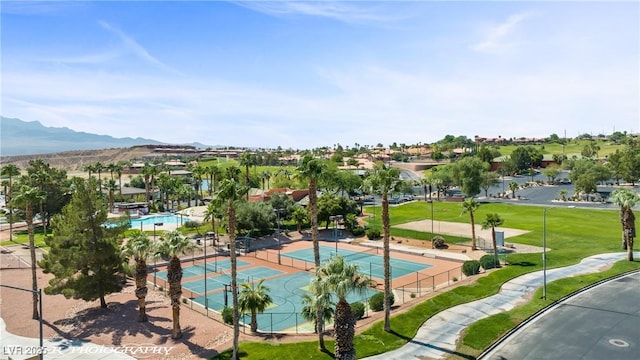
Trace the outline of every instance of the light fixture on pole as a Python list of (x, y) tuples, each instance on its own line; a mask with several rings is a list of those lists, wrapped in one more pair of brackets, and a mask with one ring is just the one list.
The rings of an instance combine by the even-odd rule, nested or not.
[[(158, 258), (154, 257), (154, 289), (157, 288), (157, 259)], [(153, 234), (154, 242), (156, 242), (156, 226), (163, 226), (163, 223), (158, 222), (153, 224)]]
[(272, 211), (276, 212), (277, 218), (276, 222), (277, 228), (276, 237), (277, 235), (278, 251), (278, 264), (281, 264), (281, 251), (280, 232), (280, 222), (279, 217), (280, 211), (285, 210), (282, 208), (277, 208), (279, 209), (275, 209)]
[(427, 201), (430, 203), (431, 207), (431, 233), (433, 237), (434, 231), (434, 209), (433, 200), (431, 199)]
[(542, 299), (546, 300), (547, 298), (547, 290), (546, 267), (546, 215), (548, 208), (544, 208), (543, 211), (543, 253), (542, 257), (543, 273), (543, 292)]

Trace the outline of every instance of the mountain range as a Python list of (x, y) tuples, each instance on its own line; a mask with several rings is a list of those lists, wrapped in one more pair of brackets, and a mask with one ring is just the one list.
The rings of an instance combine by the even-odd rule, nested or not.
[[(166, 144), (156, 140), (141, 138), (116, 138), (106, 135), (100, 135), (83, 132), (78, 132), (65, 127), (60, 128), (43, 126), (39, 121), (23, 121), (19, 119), (4, 117), (0, 116), (0, 155), (5, 156), (26, 155), (45, 154), (76, 150), (90, 150), (114, 148), (123, 148), (140, 145)], [(188, 144), (199, 148), (205, 148), (210, 147), (198, 143)]]

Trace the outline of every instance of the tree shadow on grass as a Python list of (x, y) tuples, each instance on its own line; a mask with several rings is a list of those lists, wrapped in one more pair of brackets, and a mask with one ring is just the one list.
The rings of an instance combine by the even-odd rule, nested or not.
[(456, 351), (452, 351), (448, 349), (446, 349), (430, 344), (418, 341), (398, 333), (391, 329), (390, 333), (400, 338), (405, 340), (409, 343), (415, 344), (417, 345), (436, 350), (452, 355), (454, 355), (463, 359), (475, 360), (476, 358), (473, 356), (461, 353)]

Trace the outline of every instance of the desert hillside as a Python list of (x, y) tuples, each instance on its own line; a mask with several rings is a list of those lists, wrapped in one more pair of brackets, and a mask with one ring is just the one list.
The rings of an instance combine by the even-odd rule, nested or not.
[(0, 157), (0, 165), (3, 166), (7, 164), (14, 164), (24, 170), (30, 160), (41, 159), (53, 167), (67, 170), (69, 172), (74, 172), (81, 171), (87, 165), (93, 163), (100, 162), (104, 164), (114, 163), (158, 156), (163, 155), (156, 152), (151, 148), (137, 146), (128, 148), (116, 148), (96, 150), (81, 150), (56, 153), (32, 155), (4, 156)]

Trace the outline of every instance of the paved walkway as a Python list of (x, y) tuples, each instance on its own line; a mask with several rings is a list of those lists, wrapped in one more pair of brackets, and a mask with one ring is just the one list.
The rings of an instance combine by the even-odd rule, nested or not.
[[(413, 359), (441, 359), (450, 354), (455, 354), (456, 344), (463, 330), (473, 323), (484, 318), (512, 309), (525, 301), (526, 297), (543, 285), (543, 271), (537, 271), (519, 277), (505, 283), (498, 294), (469, 303), (456, 306), (439, 313), (428, 320), (421, 326), (413, 340), (397, 350), (366, 358), (372, 360), (383, 360), (396, 359), (400, 360)], [(566, 267), (547, 270), (547, 283), (563, 278), (597, 272), (601, 267), (609, 265), (626, 258), (626, 253), (611, 253), (592, 256), (584, 259), (578, 264)], [(635, 252), (634, 257), (640, 256), (640, 252)]]
[[(128, 353), (135, 355), (152, 354), (153, 349), (141, 348), (137, 345), (127, 346), (107, 346), (92, 344), (92, 343), (60, 338), (44, 339), (43, 344), (44, 359), (84, 360), (115, 359), (115, 360), (136, 359), (132, 356), (126, 354)], [(0, 317), (0, 359), (6, 359), (21, 360), (30, 359), (40, 354), (39, 338), (31, 338), (20, 336), (7, 332), (4, 320)], [(159, 347), (156, 351), (160, 351), (164, 350)]]

